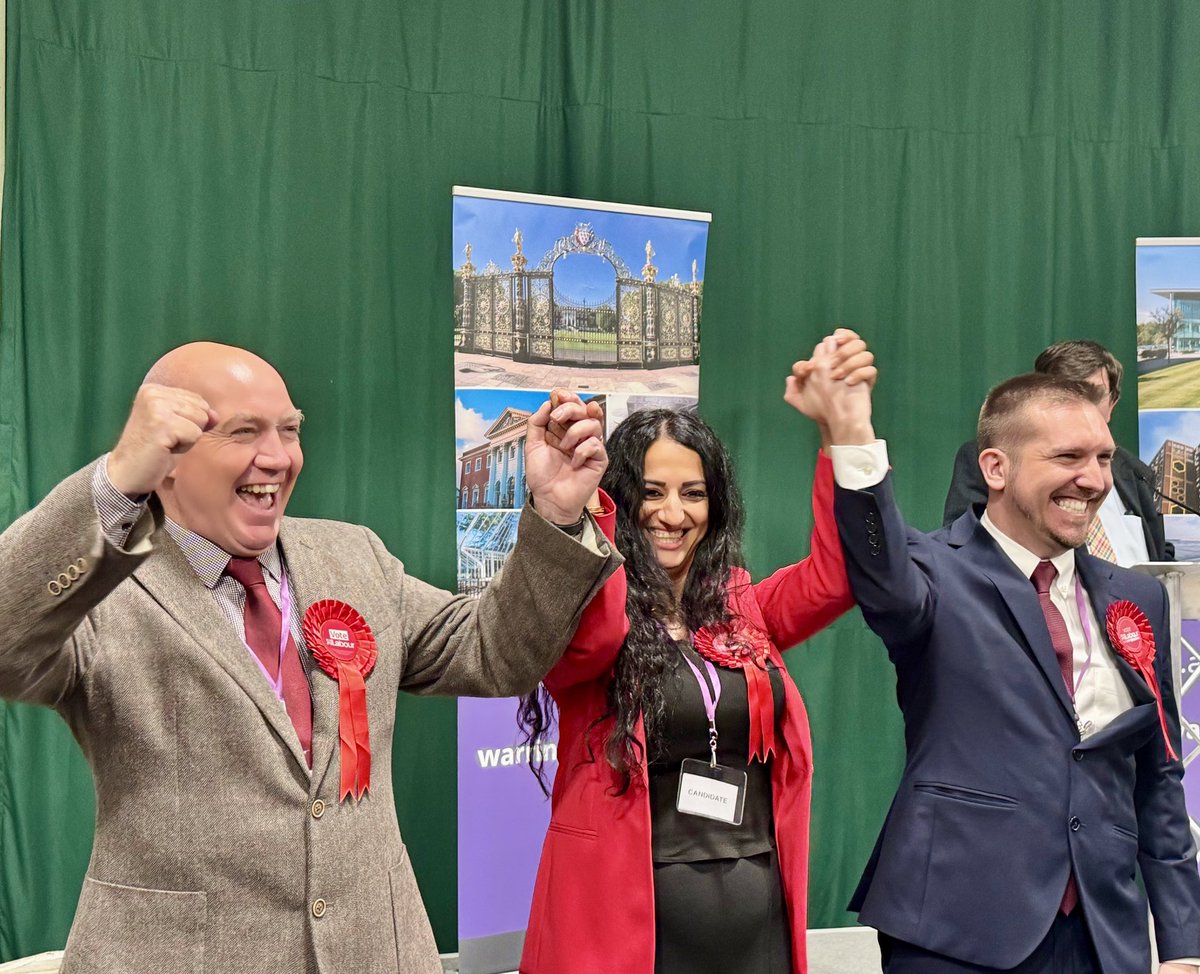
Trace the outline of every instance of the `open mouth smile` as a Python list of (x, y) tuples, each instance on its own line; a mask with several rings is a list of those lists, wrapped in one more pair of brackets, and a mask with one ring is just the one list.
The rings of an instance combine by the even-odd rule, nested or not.
[(237, 488), (236, 492), (239, 498), (249, 506), (259, 511), (269, 511), (274, 509), (277, 503), (278, 495), (282, 485), (277, 483), (270, 484), (248, 484)]

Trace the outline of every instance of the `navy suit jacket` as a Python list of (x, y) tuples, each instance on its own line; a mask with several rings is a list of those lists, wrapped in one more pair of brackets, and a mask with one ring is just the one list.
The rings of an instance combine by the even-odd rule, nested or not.
[[(950, 527), (929, 535), (907, 528), (893, 500), (890, 478), (863, 492), (837, 488), (835, 505), (850, 581), (867, 623), (884, 641), (898, 675), (897, 693), (905, 724), (907, 766), (851, 906), (863, 922), (904, 941), (975, 964), (1007, 969), (1025, 959), (1044, 938), (1056, 913), (1072, 867), (1104, 974), (1145, 974), (1150, 964), (1145, 897), (1134, 876), (1139, 868), (1156, 920), (1160, 957), (1200, 956), (1200, 880), (1185, 807), (1179, 760), (1168, 761), (1154, 698), (1145, 681), (1122, 661), (1118, 663), (1135, 705), (1082, 743), (1035, 591), (969, 510)], [(1125, 598), (1142, 608), (1152, 624), (1157, 652), (1155, 668), (1174, 749), (1179, 752), (1178, 716), (1172, 689), (1166, 595), (1159, 581), (1091, 557), (1079, 548), (1076, 566), (1103, 632), (1108, 606)]]

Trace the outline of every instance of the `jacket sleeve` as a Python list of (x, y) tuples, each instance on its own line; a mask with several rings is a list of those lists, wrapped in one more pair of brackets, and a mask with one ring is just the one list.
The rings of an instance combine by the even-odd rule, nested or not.
[(833, 496), (834, 484), (831, 460), (822, 452), (818, 456), (812, 491), (814, 525), (810, 540), (810, 554), (798, 563), (781, 569), (754, 586), (754, 594), (773, 642), (782, 649), (794, 646), (827, 626), (854, 604), (834, 517)]
[(8, 527), (0, 537), (0, 570), (5, 580), (0, 592), (0, 698), (54, 706), (73, 689), (91, 662), (97, 644), (87, 614), (125, 580), (154, 549), (150, 539), (162, 518), (156, 505), (151, 505), (134, 525), (123, 549), (115, 548), (104, 537), (92, 498), (93, 464), (65, 479), (37, 506)]
[(898, 646), (919, 638), (927, 633), (933, 622), (937, 593), (927, 561), (916, 556), (916, 545), (923, 536), (907, 527), (895, 502), (890, 472), (881, 483), (861, 491), (835, 487), (835, 512), (851, 587), (866, 622), (885, 641), (891, 653)]
[(397, 614), (407, 653), (401, 688), (417, 693), (478, 696), (506, 696), (524, 694), (533, 689), (560, 657), (578, 626), (584, 609), (622, 562), (612, 545), (606, 542), (599, 555), (560, 530), (527, 505), (519, 521), (517, 542), (505, 564), (478, 598), (451, 594), (412, 577), (374, 534), (368, 533), (383, 572), (393, 609)]
[[(611, 669), (623, 644), (629, 628), (626, 612), (627, 581), (625, 569), (622, 564), (606, 581), (600, 591), (587, 605), (565, 653), (544, 680), (547, 689), (556, 694), (571, 686), (601, 677)], [(603, 511), (594, 519), (611, 546), (615, 541), (616, 506), (604, 491), (599, 491)]]

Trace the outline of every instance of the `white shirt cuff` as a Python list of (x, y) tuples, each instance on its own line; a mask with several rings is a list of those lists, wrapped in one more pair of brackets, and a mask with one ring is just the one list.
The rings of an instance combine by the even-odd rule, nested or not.
[(873, 443), (858, 445), (833, 445), (828, 448), (836, 483), (846, 489), (861, 490), (880, 484), (888, 472), (889, 464), (885, 440), (877, 439)]

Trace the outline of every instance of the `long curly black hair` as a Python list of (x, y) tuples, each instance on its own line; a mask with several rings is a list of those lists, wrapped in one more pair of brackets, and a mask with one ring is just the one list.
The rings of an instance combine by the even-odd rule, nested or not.
[[(619, 795), (628, 790), (635, 770), (662, 751), (661, 724), (664, 713), (662, 676), (677, 653), (665, 622), (678, 617), (692, 632), (727, 619), (725, 588), (731, 568), (742, 565), (743, 508), (729, 453), (711, 428), (693, 410), (649, 409), (635, 412), (617, 426), (607, 441), (609, 464), (601, 484), (616, 506), (616, 546), (624, 557), (628, 589), (626, 608), (630, 630), (619, 652), (607, 690), (607, 708), (596, 724), (614, 718), (605, 746), (605, 757), (620, 777)], [(708, 497), (708, 529), (696, 549), (678, 605), (673, 588), (639, 522), (644, 496), (645, 455), (653, 443), (664, 437), (695, 451), (700, 456)], [(548, 728), (550, 702), (543, 687), (522, 699), (518, 719), (530, 745), (538, 743)], [(645, 754), (634, 733), (639, 714), (643, 720), (646, 744)], [(541, 765), (533, 764), (535, 773), (545, 789)]]

